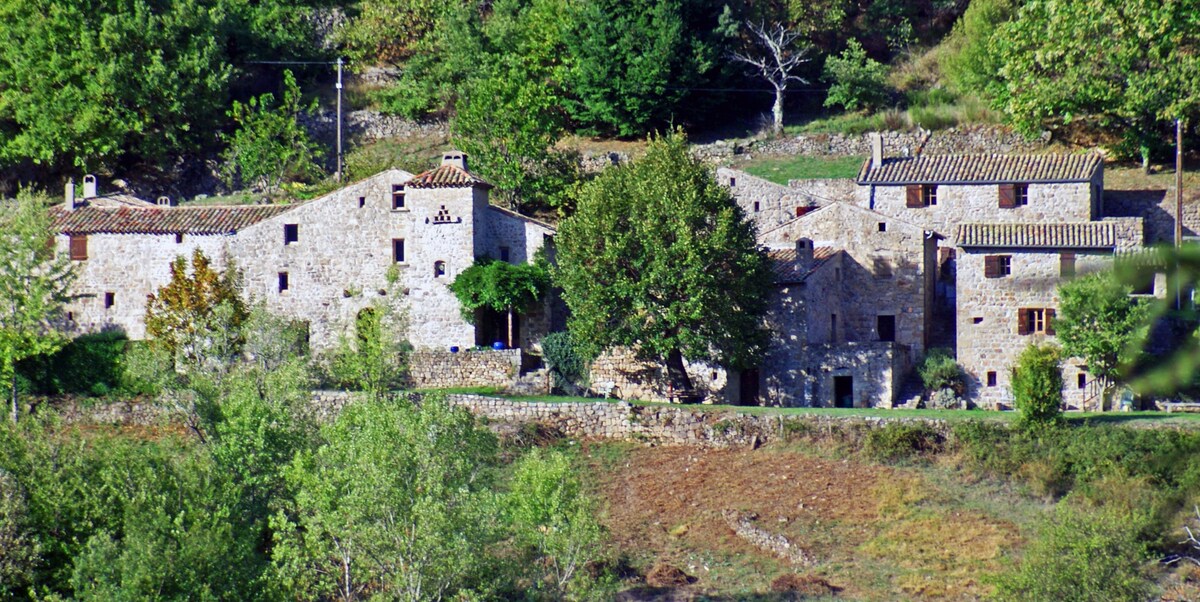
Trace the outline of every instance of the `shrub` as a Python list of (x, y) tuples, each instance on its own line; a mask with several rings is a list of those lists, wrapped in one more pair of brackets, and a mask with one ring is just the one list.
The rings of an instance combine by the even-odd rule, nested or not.
[(1021, 564), (1000, 579), (998, 597), (1005, 600), (1022, 601), (1054, 600), (1063, 602), (1100, 600), (1113, 601), (1138, 601), (1147, 599), (1150, 592), (1149, 583), (1141, 572), (1139, 566), (1146, 556), (1146, 548), (1137, 539), (1138, 526), (1130, 523), (1128, 515), (1116, 511), (1088, 512), (1060, 503), (1053, 517), (1044, 526), (1038, 539), (1034, 541)]
[(928, 453), (935, 453), (941, 450), (944, 442), (944, 436), (927, 424), (890, 423), (881, 428), (871, 430), (866, 437), (864, 449), (870, 458), (880, 461), (894, 461)]
[(1060, 362), (1060, 353), (1057, 347), (1050, 345), (1039, 346), (1030, 344), (1018, 357), (1012, 371), (1011, 385), (1016, 407), (1020, 411), (1022, 423), (1026, 425), (1040, 425), (1057, 422), (1061, 419), (1062, 389), (1063, 383)]
[(949, 350), (942, 348), (935, 348), (929, 350), (918, 367), (918, 372), (927, 390), (936, 391), (943, 389), (951, 389), (958, 397), (964, 393), (964, 373)]
[(966, 402), (955, 393), (955, 391), (949, 388), (943, 388), (935, 391), (929, 400), (929, 407), (933, 409), (966, 409)]
[(541, 344), (544, 359), (548, 365), (554, 380), (554, 385), (557, 389), (574, 394), (586, 386), (587, 376), (587, 361), (579, 351), (568, 332), (562, 331), (549, 334), (542, 339)]
[(54, 354), (32, 358), (19, 365), (20, 374), (29, 381), (30, 392), (49, 395), (74, 394), (101, 396), (122, 386), (124, 367), (129, 341), (124, 333), (114, 331), (81, 335)]
[(828, 107), (841, 106), (850, 111), (878, 108), (886, 102), (888, 95), (885, 66), (867, 57), (866, 52), (858, 41), (851, 39), (843, 52), (837, 56), (830, 56), (825, 60), (824, 79), (832, 83), (824, 104)]

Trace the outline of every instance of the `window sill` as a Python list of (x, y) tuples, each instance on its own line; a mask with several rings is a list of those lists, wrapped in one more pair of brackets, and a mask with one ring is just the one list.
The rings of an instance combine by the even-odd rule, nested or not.
[(407, 208), (392, 208), (390, 211), (393, 213), (407, 213), (411, 212), (411, 209)]

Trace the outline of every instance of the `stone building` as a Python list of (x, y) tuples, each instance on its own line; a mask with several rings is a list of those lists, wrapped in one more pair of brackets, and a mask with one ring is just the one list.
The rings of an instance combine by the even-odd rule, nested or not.
[[(552, 226), (488, 204), (489, 185), (468, 171), (464, 154), (450, 151), (437, 168), (415, 175), (392, 168), (311, 201), (283, 206), (173, 206), (165, 198), (154, 204), (127, 197), (97, 194), (95, 178), (87, 176), (82, 195), (76, 196), (73, 184), (68, 184), (65, 202), (52, 209), (57, 247), (78, 262), (77, 299), (67, 307), (68, 317), (79, 332), (119, 328), (135, 339), (145, 337), (144, 316), (147, 296), (169, 281), (169, 263), (200, 248), (219, 268), (233, 264), (241, 273), (246, 299), (264, 303), (271, 311), (309, 323), (310, 342), (316, 350), (333, 346), (363, 309), (383, 302), (407, 311), (408, 339), (417, 349), (448, 350), (507, 340), (507, 321), (481, 314), (473, 325), (462, 318), (459, 303), (447, 286), (479, 256), (525, 263), (553, 239)], [(549, 309), (541, 306), (514, 324), (514, 339), (526, 347), (549, 329)]]

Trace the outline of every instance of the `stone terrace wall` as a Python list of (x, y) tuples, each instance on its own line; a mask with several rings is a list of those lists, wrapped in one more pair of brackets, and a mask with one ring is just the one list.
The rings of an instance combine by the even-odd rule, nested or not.
[[(631, 349), (617, 348), (602, 354), (592, 362), (589, 378), (593, 391), (611, 395), (616, 398), (666, 402), (671, 401), (665, 367), (658, 364), (639, 360)], [(727, 375), (724, 369), (709, 366), (702, 362), (684, 362), (694, 390), (703, 395), (706, 403), (720, 403), (727, 381)]]
[(469, 350), (453, 353), (446, 351), (418, 351), (413, 353), (410, 359), (410, 374), (414, 387), (422, 389), (464, 387), (486, 387), (509, 388), (517, 378), (521, 364), (521, 351), (517, 349), (499, 350)]

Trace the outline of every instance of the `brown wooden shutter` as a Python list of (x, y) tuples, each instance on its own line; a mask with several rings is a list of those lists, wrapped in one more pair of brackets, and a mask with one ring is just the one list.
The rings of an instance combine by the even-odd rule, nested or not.
[(999, 208), (1013, 208), (1017, 207), (1017, 201), (1015, 185), (1013, 184), (1001, 184), (998, 186), (999, 194)]
[(71, 235), (69, 239), (70, 241), (70, 260), (84, 260), (88, 259), (87, 235)]
[(920, 185), (908, 185), (906, 188), (906, 206), (909, 208), (917, 208), (924, 207), (924, 204), (922, 196), (922, 189)]
[(984, 268), (986, 278), (995, 278), (1000, 276), (999, 256), (990, 255), (983, 258), (985, 263)]
[(1045, 333), (1051, 335), (1055, 335), (1054, 321), (1056, 316), (1056, 310), (1052, 308), (1047, 308), (1045, 311)]
[(1018, 310), (1018, 335), (1025, 335), (1030, 334), (1029, 315), (1029, 310), (1023, 308)]

